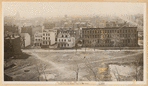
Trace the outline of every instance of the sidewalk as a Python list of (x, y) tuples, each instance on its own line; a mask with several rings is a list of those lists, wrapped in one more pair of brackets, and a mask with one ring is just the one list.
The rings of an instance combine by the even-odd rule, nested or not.
[[(52, 50), (48, 49), (50, 50), (46, 49), (24, 49), (26, 50), (22, 49), (23, 52), (76, 52), (76, 49), (70, 49), (56, 50)], [(93, 50), (95, 49), (86, 48), (86, 52), (90, 52), (103, 51), (143, 51), (143, 49), (136, 49), (122, 50), (101, 50), (97, 49)], [(77, 52), (85, 52), (85, 48), (80, 48), (82, 49), (77, 49)]]

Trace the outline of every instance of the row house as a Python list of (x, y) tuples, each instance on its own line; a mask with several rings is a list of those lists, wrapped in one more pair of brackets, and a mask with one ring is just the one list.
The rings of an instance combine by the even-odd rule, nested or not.
[(42, 47), (50, 47), (48, 46), (52, 45), (56, 43), (56, 39), (57, 31), (52, 29), (43, 29), (42, 32)]
[(42, 43), (42, 32), (38, 31), (34, 34), (34, 46), (38, 46), (41, 47)]
[(58, 34), (69, 34), (71, 36), (69, 37), (74, 37), (75, 39), (75, 44), (78, 43), (79, 39), (80, 41), (81, 35), (81, 29), (77, 28), (61, 28), (59, 29), (58, 30)]
[(89, 47), (93, 46), (104, 47), (133, 47), (138, 46), (138, 36), (137, 27), (114, 27), (110, 28), (82, 28), (82, 34), (83, 42), (83, 46)]
[(75, 46), (75, 38), (70, 36), (70, 33), (59, 33), (58, 35), (57, 44), (58, 42), (58, 47), (61, 48), (71, 48)]

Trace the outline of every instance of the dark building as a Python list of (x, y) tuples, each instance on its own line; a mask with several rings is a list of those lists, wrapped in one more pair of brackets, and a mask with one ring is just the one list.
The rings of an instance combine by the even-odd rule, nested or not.
[(19, 29), (18, 31), (18, 26), (14, 25), (9, 25), (5, 24), (4, 27), (4, 33), (10, 32), (14, 33), (18, 33)]
[(137, 27), (113, 27), (109, 28), (110, 27), (106, 28), (82, 28), (82, 32), (83, 46), (88, 47), (95, 47), (93, 46), (98, 47), (134, 47), (138, 46), (138, 36)]
[(4, 40), (4, 57), (5, 59), (9, 59), (11, 57), (16, 55), (20, 55), (22, 53), (21, 48), (21, 41), (19, 36), (15, 37), (5, 37)]

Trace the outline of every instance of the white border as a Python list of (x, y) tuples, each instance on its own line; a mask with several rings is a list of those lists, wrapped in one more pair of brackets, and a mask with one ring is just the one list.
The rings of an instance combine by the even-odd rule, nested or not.
[[(3, 23), (4, 19), (4, 15), (3, 6), (5, 2), (2, 2), (2, 77), (1, 81), (2, 79), (2, 84), (55, 84), (60, 81), (53, 81), (49, 82), (45, 81), (4, 81), (4, 45), (3, 47), (4, 43), (4, 36), (3, 38), (4, 34), (4, 21)], [(144, 32), (143, 30), (144, 34), (144, 52), (143, 50), (144, 54), (143, 52), (144, 56), (143, 54), (144, 58), (144, 69), (143, 73), (144, 71), (143, 81), (139, 81), (135, 82), (135, 85), (143, 85), (147, 84), (147, 67), (146, 69), (147, 64), (146, 62), (147, 58), (145, 57), (147, 57), (146, 48), (146, 35), (147, 37), (146, 32), (146, 8), (147, 4), (146, 3), (142, 3), (144, 4), (144, 15), (143, 19), (144, 23)], [(102, 81), (98, 82), (95, 82), (97, 83), (93, 85), (98, 85), (100, 84), (105, 85), (122, 85), (120, 84), (125, 85), (133, 85), (133, 81), (124, 81), (118, 82), (120, 81), (116, 82), (110, 81), (105, 82), (107, 81)], [(90, 81), (79, 81), (75, 83), (79, 83), (77, 85), (83, 85), (82, 82), (85, 83), (88, 83), (87, 86), (88, 85), (92, 85), (92, 84), (89, 84), (88, 82)], [(68, 81), (63, 81), (59, 82), (62, 83), (62, 82), (66, 84), (62, 84), (63, 85), (67, 85), (66, 83), (72, 83)], [(125, 2), (114, 2), (117, 3), (127, 3)], [(109, 3), (107, 2), (102, 2), (105, 3)], [(59, 85), (60, 85), (60, 84), (56, 84)], [(68, 84), (70, 85), (72, 84)], [(77, 84), (73, 84), (75, 85)], [(91, 83), (91, 80), (90, 82)]]

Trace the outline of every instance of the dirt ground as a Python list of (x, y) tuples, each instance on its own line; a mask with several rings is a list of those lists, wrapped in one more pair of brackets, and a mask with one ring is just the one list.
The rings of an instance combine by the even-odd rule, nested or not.
[[(14, 64), (14, 66), (5, 70), (4, 73), (12, 77), (16, 81), (95, 81), (111, 81), (111, 77), (108, 71), (108, 64), (115, 63), (126, 63), (135, 62), (137, 58), (143, 57), (143, 52), (141, 51), (94, 51), (86, 52), (82, 51), (74, 52), (35, 52), (32, 51), (28, 52), (24, 52), (29, 55), (29, 57), (25, 59), (13, 59), (5, 64), (10, 65)], [(105, 70), (101, 70), (101, 73), (100, 70), (101, 68), (105, 68)]]

